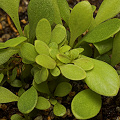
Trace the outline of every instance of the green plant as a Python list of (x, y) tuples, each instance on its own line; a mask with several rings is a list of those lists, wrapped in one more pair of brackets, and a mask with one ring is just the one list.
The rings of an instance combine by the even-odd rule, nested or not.
[[(0, 94), (0, 103), (6, 103), (16, 101), (18, 101), (17, 105), (20, 112), (21, 112), (26, 116), (23, 118), (16, 114), (11, 117), (12, 120), (20, 119), (31, 119), (28, 115), (35, 109), (43, 110), (48, 109), (52, 103), (53, 107), (53, 111), (56, 116), (63, 116), (66, 112), (66, 108), (56, 100), (56, 97), (63, 97), (67, 95), (72, 89), (70, 82), (70, 80), (76, 81), (81, 80), (86, 83), (89, 88), (79, 92), (73, 99), (71, 104), (71, 108), (74, 115), (77, 119), (88, 119), (93, 117), (99, 113), (102, 103), (101, 99), (101, 95), (108, 96), (113, 96), (117, 95), (119, 88), (120, 84), (119, 77), (117, 73), (114, 68), (110, 64), (110, 58), (107, 56), (112, 53), (107, 51), (112, 50), (112, 45), (113, 43), (112, 60), (112, 65), (114, 66), (120, 62), (120, 57), (116, 58), (116, 55), (119, 55), (119, 42), (120, 20), (117, 18), (113, 18), (116, 14), (120, 12), (120, 0), (104, 0), (101, 6), (95, 19), (93, 17), (93, 13), (95, 9), (95, 6), (91, 6), (89, 2), (85, 1), (79, 3), (72, 9), (70, 14), (70, 9), (66, 1), (67, 0), (31, 0), (28, 7), (28, 15), (29, 23), (24, 29), (24, 34), (23, 34), (19, 24), (18, 13), (19, 0), (0, 0), (0, 8), (7, 12), (12, 19), (16, 26), (21, 36), (16, 38), (8, 40), (4, 43), (0, 43)], [(18, 97), (9, 90), (3, 86), (7, 81), (11, 86), (20, 88), (18, 92)], [(90, 42), (95, 46), (94, 51), (99, 51), (94, 53), (94, 59), (90, 57), (92, 53), (89, 44)], [(105, 59), (109, 64), (105, 62), (96, 59), (103, 59), (103, 54), (106, 55)], [(82, 37), (82, 34), (88, 29), (88, 33)], [(26, 84), (31, 86), (25, 91)], [(61, 18), (66, 22), (64, 27)], [(22, 71), (19, 75), (17, 72), (19, 69)], [(13, 9), (10, 9), (12, 5)], [(116, 35), (114, 39), (115, 33)]]

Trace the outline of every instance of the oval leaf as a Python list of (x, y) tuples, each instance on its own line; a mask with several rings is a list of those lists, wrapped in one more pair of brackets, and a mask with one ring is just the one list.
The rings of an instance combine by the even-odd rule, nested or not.
[(78, 119), (88, 119), (93, 117), (97, 115), (99, 112), (101, 108), (102, 101), (101, 100), (101, 96), (98, 94), (94, 92), (89, 89), (85, 89), (87, 90), (84, 90), (80, 92), (73, 98), (71, 106), (72, 112), (74, 116)]
[(11, 120), (23, 120), (23, 117), (21, 115), (15, 114), (11, 116)]
[(56, 68), (50, 70), (50, 72), (54, 77), (55, 75), (55, 77), (60, 75), (60, 71), (58, 67), (54, 67)]
[(64, 39), (66, 35), (66, 31), (65, 27), (59, 24), (57, 25), (56, 25), (52, 32), (51, 37), (51, 42), (56, 42), (57, 44), (61, 43)]
[(37, 84), (39, 84), (47, 80), (49, 73), (47, 69), (42, 67), (42, 69), (35, 72), (34, 75), (34, 79)]
[(6, 41), (5, 44), (6, 47), (14, 47), (18, 45), (28, 39), (25, 37), (16, 37), (18, 38), (14, 38)]
[(66, 112), (66, 108), (64, 106), (57, 102), (54, 107), (53, 109), (53, 113), (57, 116), (63, 116)]
[(86, 84), (88, 85), (90, 89), (91, 89), (99, 94), (106, 96), (114, 96), (118, 93), (119, 87), (119, 77), (117, 73), (114, 68), (113, 68), (108, 64), (104, 62), (97, 60), (88, 58), (94, 63), (94, 69), (90, 71), (87, 72), (87, 77), (85, 79)]
[(40, 96), (38, 97), (38, 101), (36, 105), (36, 108), (40, 110), (44, 110), (48, 109), (51, 105), (50, 102), (45, 98)]
[(60, 12), (60, 14), (64, 21), (69, 25), (69, 19), (70, 13), (69, 6), (66, 0), (57, 0), (57, 2)]
[(56, 56), (58, 60), (59, 60), (63, 63), (70, 63), (71, 61), (71, 60), (67, 55), (63, 54), (57, 54)]
[[(75, 65), (71, 64), (69, 64), (65, 65), (59, 66), (62, 74), (64, 74), (62, 75), (71, 80), (81, 80), (85, 78), (86, 76), (86, 72), (81, 68)], [(73, 71), (74, 71), (74, 72), (73, 73)]]
[(39, 40), (35, 40), (35, 47), (36, 51), (40, 54), (44, 54), (49, 55), (49, 48), (45, 42)]
[(70, 46), (66, 45), (63, 46), (59, 49), (60, 53), (64, 53), (70, 50), (72, 48)]
[(93, 14), (91, 5), (90, 4), (88, 1), (83, 1), (81, 2), (80, 2), (75, 6), (71, 12), (69, 21), (69, 25), (71, 33), (70, 44), (70, 46), (73, 46), (74, 42), (78, 36), (79, 36), (83, 33), (89, 28), (92, 18), (92, 14)]
[(104, 0), (101, 5), (99, 9), (96, 17), (95, 20), (96, 23), (99, 24), (102, 22), (115, 16), (120, 12), (120, 0)]
[(113, 38), (108, 38), (108, 39), (101, 42), (95, 43), (94, 45), (97, 49), (100, 54), (103, 54), (111, 50), (113, 46)]
[(16, 79), (10, 83), (11, 86), (16, 87), (22, 87), (22, 82), (19, 80)]
[[(36, 30), (36, 35), (37, 39), (42, 41), (46, 43), (47, 44), (49, 44), (51, 36), (51, 26), (48, 20), (44, 18), (40, 20), (37, 25)], [(47, 33), (47, 34), (46, 35), (46, 33)]]
[(28, 16), (29, 22), (30, 34), (29, 32), (30, 36), (30, 40), (32, 43), (35, 37), (35, 32), (37, 24), (39, 21), (40, 20), (43, 18), (46, 18), (50, 23), (51, 24), (53, 23), (54, 19), (54, 13), (53, 9), (52, 2), (51, 0), (32, 0), (29, 2), (28, 9)]
[(22, 57), (30, 61), (35, 62), (35, 59), (38, 54), (37, 53), (35, 49), (35, 46), (29, 43), (24, 43), (20, 49), (20, 50)]
[(94, 64), (91, 60), (84, 58), (79, 58), (81, 59), (74, 60), (73, 63), (78, 66), (85, 70), (86, 71), (90, 70), (94, 68)]
[(33, 87), (32, 87), (29, 89), (21, 95), (18, 101), (18, 107), (19, 111), (25, 114), (29, 113), (33, 110), (37, 103), (38, 97), (38, 95), (36, 89)]
[(0, 75), (0, 83), (1, 83), (4, 77), (4, 74), (2, 72)]
[(18, 101), (18, 96), (17, 96), (14, 94), (9, 90), (5, 88), (0, 86), (0, 103), (7, 103), (11, 102)]
[(17, 28), (21, 36), (23, 36), (22, 30), (20, 26), (18, 13), (19, 3), (21, 1), (17, 0), (8, 0), (10, 1), (6, 0), (0, 0), (0, 8), (1, 8), (10, 16)]
[(17, 49), (7, 48), (9, 49), (4, 49), (0, 51), (0, 65), (4, 64), (5, 63), (9, 60), (11, 56), (19, 52), (18, 51)]
[(118, 32), (115, 37), (113, 42), (113, 46), (112, 55), (111, 62), (112, 66), (114, 66), (119, 63), (120, 63), (120, 56), (119, 58), (120, 54), (120, 32)]
[(56, 62), (53, 60), (55, 59), (53, 59), (49, 56), (42, 54), (43, 55), (38, 55), (36, 58), (36, 63), (42, 66), (43, 67), (50, 69), (54, 69), (56, 65)]
[(55, 88), (54, 96), (63, 97), (67, 95), (68, 93), (69, 95), (70, 90), (71, 92), (72, 87), (70, 83), (66, 82), (61, 82), (61, 83), (57, 85), (56, 90)]
[(91, 42), (89, 43), (94, 43), (99, 42), (105, 40), (109, 38), (115, 34), (120, 30), (120, 20), (116, 18), (112, 19), (111, 19), (105, 22), (100, 24), (96, 27), (84, 37), (83, 37), (82, 41)]

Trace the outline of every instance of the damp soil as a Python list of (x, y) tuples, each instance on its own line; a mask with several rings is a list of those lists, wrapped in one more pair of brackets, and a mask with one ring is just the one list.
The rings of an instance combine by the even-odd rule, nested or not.
[[(34, 115), (33, 120), (76, 120), (71, 111), (70, 104), (73, 98), (78, 92), (87, 88), (87, 85), (80, 81), (78, 82), (71, 82), (72, 86), (73, 86), (72, 90), (68, 96), (61, 98), (58, 97), (57, 100), (65, 106), (67, 110), (66, 114), (62, 117), (57, 117), (53, 114), (52, 109), (53, 108), (51, 105), (50, 109), (43, 111), (39, 111), (35, 110), (35, 111), (37, 114), (37, 116), (35, 116)], [(108, 97), (102, 96), (102, 107), (98, 115), (93, 118), (89, 119), (92, 120), (120, 120), (120, 91), (117, 96), (113, 97)], [(18, 32), (15, 27), (12, 21), (8, 15), (1, 9), (0, 10), (0, 42), (4, 42), (11, 38), (13, 38), (19, 36)], [(11, 102), (13, 103), (1, 104), (0, 105), (0, 120), (10, 120), (11, 115), (16, 114), (16, 113), (22, 115), (17, 108), (17, 103), (15, 102)], [(29, 1), (30, 0), (20, 0), (19, 15), (20, 23), (23, 29), (26, 24), (28, 24), (27, 8)], [(88, 0), (91, 4), (96, 6), (97, 8), (95, 12), (94, 11), (94, 16), (95, 16), (99, 7), (103, 0)], [(71, 7), (75, 6), (78, 2), (83, 1), (81, 0), (67, 0), (70, 6)], [(10, 86), (7, 84), (3, 85), (8, 88), (13, 92), (16, 94), (17, 94), (18, 90)], [(117, 65), (118, 69), (120, 69), (119, 65), (118, 67)]]

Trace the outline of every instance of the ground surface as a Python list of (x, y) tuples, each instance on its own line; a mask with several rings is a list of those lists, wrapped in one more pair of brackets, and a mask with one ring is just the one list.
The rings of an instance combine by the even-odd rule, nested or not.
[[(76, 120), (72, 114), (70, 108), (70, 103), (75, 94), (79, 92), (81, 90), (85, 89), (87, 86), (80, 82), (73, 82), (71, 83), (73, 87), (73, 88), (71, 93), (67, 97), (63, 98), (58, 98), (59, 101), (63, 103), (66, 107), (67, 108), (67, 112), (66, 115), (61, 118), (56, 118), (52, 111), (51, 108), (49, 110), (45, 111), (39, 111), (38, 113), (38, 117), (35, 119), (33, 120), (52, 120), (50, 119), (57, 120)], [(117, 96), (113, 97), (102, 97), (102, 101), (103, 101), (101, 110), (99, 114), (95, 117), (89, 120), (120, 120), (120, 91)], [(4, 11), (0, 9), (0, 42), (5, 41), (11, 38), (18, 36), (18, 35), (17, 31), (9, 17)], [(16, 106), (16, 102), (14, 102), (12, 103), (4, 104), (0, 104), (0, 120), (9, 120), (11, 115), (16, 113), (21, 114), (18, 110)], [(20, 5), (19, 12), (21, 25), (23, 29), (24, 27), (28, 22), (27, 12), (27, 8), (29, 0), (21, 0)], [(90, 3), (98, 7), (96, 8), (98, 9), (102, 1), (103, 0), (88, 0)], [(72, 7), (80, 1), (81, 0), (67, 0), (70, 6)], [(11, 90), (15, 92), (18, 90), (11, 87), (10, 88)], [(94, 14), (94, 17), (97, 12), (97, 9)]]

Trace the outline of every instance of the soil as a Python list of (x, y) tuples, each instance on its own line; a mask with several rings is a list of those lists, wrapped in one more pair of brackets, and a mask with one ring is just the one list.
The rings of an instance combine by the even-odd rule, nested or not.
[[(32, 119), (37, 120), (72, 120), (76, 120), (72, 113), (70, 109), (70, 103), (74, 96), (80, 91), (87, 88), (87, 86), (80, 81), (78, 82), (73, 82), (71, 83), (73, 87), (72, 91), (67, 97), (61, 98), (57, 98), (67, 109), (67, 114), (62, 117), (59, 118), (54, 115), (52, 111), (52, 106), (49, 110), (43, 111), (36, 111), (38, 112), (38, 116), (35, 118)], [(117, 96), (113, 97), (106, 97), (102, 96), (102, 106), (101, 110), (98, 115), (93, 118), (89, 119), (92, 120), (120, 120), (120, 91)], [(9, 39), (12, 38), (13, 38), (19, 35), (12, 21), (8, 15), (1, 9), (0, 10), (0, 42), (4, 42)], [(13, 103), (1, 104), (0, 105), (0, 120), (10, 120), (11, 115), (16, 114), (16, 113), (22, 115), (17, 108), (17, 103), (15, 102), (11, 102)], [(22, 28), (23, 29), (26, 24), (28, 24), (27, 8), (29, 1), (30, 0), (20, 0), (19, 17)], [(94, 11), (94, 16), (95, 16), (99, 7), (103, 0), (88, 0), (91, 4), (96, 6), (97, 8), (95, 12)], [(71, 7), (72, 7), (79, 2), (83, 0), (67, 0), (70, 6)], [(13, 87), (8, 88), (15, 93), (17, 93), (18, 90), (13, 88)], [(7, 84), (6, 86), (8, 86)]]

